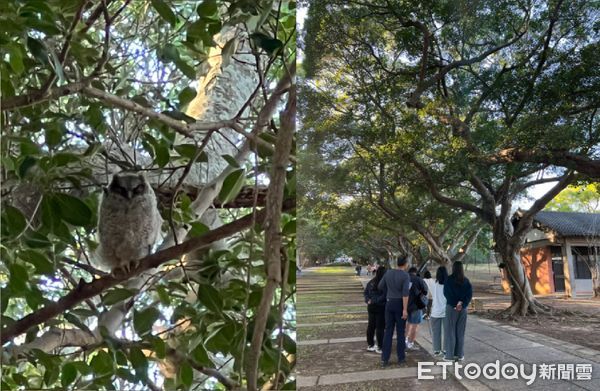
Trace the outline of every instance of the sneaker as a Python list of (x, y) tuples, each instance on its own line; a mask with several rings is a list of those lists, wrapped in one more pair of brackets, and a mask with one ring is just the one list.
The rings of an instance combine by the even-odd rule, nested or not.
[(406, 348), (409, 349), (413, 349), (414, 345), (414, 343), (413, 342), (409, 342), (406, 344)]
[(389, 366), (390, 365), (389, 361), (381, 361), (380, 366), (383, 368), (385, 368)]
[(439, 356), (443, 353), (440, 351), (434, 351), (433, 354), (435, 356)]
[(382, 351), (378, 346), (375, 350), (375, 353), (380, 354), (382, 353)]
[(407, 364), (406, 360), (400, 360), (397, 362), (397, 366), (404, 367), (408, 366), (407, 365)]
[(375, 352), (377, 349), (375, 345), (371, 346), (368, 346), (366, 350), (370, 352)]
[(444, 356), (443, 361), (452, 362), (456, 361), (452, 358), (449, 358), (445, 357)]
[(464, 356), (460, 356), (462, 357), (456, 357), (455, 359), (458, 361), (464, 361)]

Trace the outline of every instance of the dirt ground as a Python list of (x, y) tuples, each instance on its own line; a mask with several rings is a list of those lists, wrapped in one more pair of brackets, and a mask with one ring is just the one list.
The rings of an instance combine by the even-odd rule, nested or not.
[(390, 379), (373, 381), (366, 383), (351, 383), (330, 385), (326, 386), (322, 385), (302, 388), (303, 391), (378, 391), (401, 390), (437, 391), (442, 390), (446, 391), (465, 390), (465, 388), (453, 378), (449, 378), (445, 380), (440, 379), (430, 380), (404, 379)]
[(523, 318), (506, 319), (498, 315), (510, 305), (510, 296), (495, 289), (491, 289), (484, 282), (473, 280), (474, 300), (479, 301), (478, 310), (472, 310), (473, 314), (541, 334), (567, 342), (584, 346), (600, 351), (600, 340), (598, 336), (600, 332), (600, 300), (589, 298), (574, 299), (559, 295), (549, 296), (538, 296), (537, 298), (541, 303), (549, 305), (555, 309), (556, 313), (552, 315), (527, 316)]
[[(355, 342), (351, 343), (345, 343), (298, 346), (298, 354), (297, 373), (306, 376), (322, 375), (329, 374), (359, 371), (366, 371), (380, 369), (380, 363), (381, 359), (379, 354), (366, 351), (366, 342)], [(427, 361), (431, 360), (431, 356), (422, 348), (417, 345), (418, 349), (406, 351), (406, 363), (402, 367), (417, 367), (418, 361)], [(396, 353), (396, 345), (394, 340), (392, 348), (392, 352), (389, 369), (398, 368)], [(322, 364), (326, 362), (326, 367)]]

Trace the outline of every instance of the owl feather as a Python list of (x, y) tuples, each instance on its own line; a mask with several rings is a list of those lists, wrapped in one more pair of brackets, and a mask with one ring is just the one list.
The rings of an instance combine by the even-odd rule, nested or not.
[(157, 208), (157, 200), (154, 192), (144, 175), (137, 173), (117, 173), (113, 177), (109, 186), (105, 191), (100, 205), (98, 229), (99, 237), (99, 247), (97, 253), (101, 265), (113, 271), (120, 269), (127, 271), (134, 266), (136, 261), (150, 254), (159, 237), (162, 219)]

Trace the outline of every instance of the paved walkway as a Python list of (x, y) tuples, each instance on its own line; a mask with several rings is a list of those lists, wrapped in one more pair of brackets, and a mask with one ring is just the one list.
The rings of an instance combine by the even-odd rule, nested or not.
[[(476, 371), (475, 364), (482, 368), (485, 364), (499, 362), (499, 367), (510, 363), (523, 366), (527, 375), (532, 373), (532, 364), (536, 364), (538, 375), (541, 364), (554, 365), (554, 380), (537, 378), (529, 387), (524, 379), (488, 379), (482, 376), (475, 380), (466, 379), (465, 373), (459, 365), (449, 366), (446, 380), (442, 379), (442, 367), (435, 365), (425, 367), (424, 362), (437, 362), (431, 355), (431, 338), (428, 322), (422, 323), (417, 341), (420, 349), (407, 352), (407, 366), (379, 369), (379, 356), (365, 351), (366, 308), (362, 303), (362, 286), (359, 282), (367, 280), (353, 276), (352, 269), (322, 267), (303, 271), (298, 278), (298, 363), (297, 367), (298, 387), (302, 390), (384, 390), (408, 387), (423, 390), (526, 390), (600, 390), (600, 351), (562, 342), (542, 335), (474, 316), (469, 316), (465, 344), (465, 362), (459, 364)], [(592, 370), (591, 380), (575, 380), (575, 366)], [(419, 361), (424, 368), (431, 368), (433, 379), (417, 379), (417, 369)], [(573, 375), (571, 380), (558, 379), (560, 368), (560, 376)], [(505, 367), (507, 375), (511, 376), (511, 367)], [(599, 338), (600, 329), (598, 335), (590, 335), (590, 338)], [(458, 368), (457, 377), (453, 371)]]

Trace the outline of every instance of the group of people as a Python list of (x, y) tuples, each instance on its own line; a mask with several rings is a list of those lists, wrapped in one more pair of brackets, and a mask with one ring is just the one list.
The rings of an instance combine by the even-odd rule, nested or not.
[(452, 266), (452, 274), (449, 276), (445, 266), (438, 267), (435, 280), (430, 275), (424, 275), (425, 281), (420, 277), (416, 267), (408, 268), (408, 259), (400, 256), (397, 260), (397, 267), (387, 270), (382, 265), (378, 268), (373, 279), (368, 282), (364, 290), (365, 301), (368, 307), (367, 350), (380, 354), (382, 367), (388, 366), (391, 354), (394, 329), (397, 335), (397, 347), (396, 351), (399, 364), (405, 363), (405, 349), (413, 350), (419, 324), (423, 321), (423, 311), (425, 310), (431, 322), (433, 353), (447, 361), (464, 361), (464, 338), (466, 327), (467, 309), (472, 297), (472, 286), (464, 274), (463, 263), (455, 262)]

